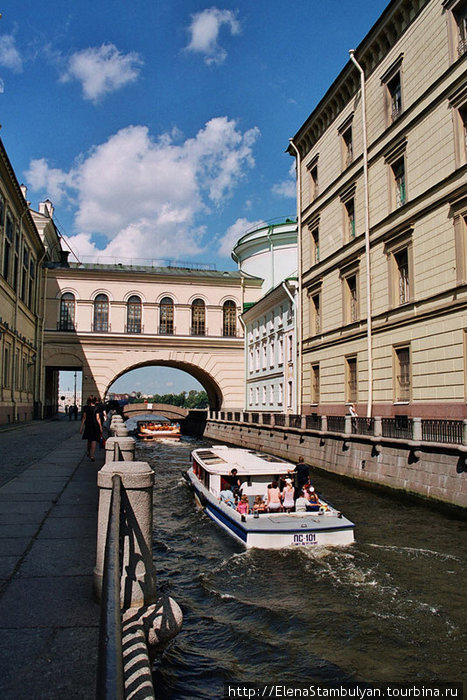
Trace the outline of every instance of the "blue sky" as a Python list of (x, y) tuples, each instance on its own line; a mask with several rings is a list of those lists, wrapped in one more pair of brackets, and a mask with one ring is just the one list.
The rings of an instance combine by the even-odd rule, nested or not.
[(387, 4), (382, 0), (294, 0), (245, 0), (208, 3), (197, 0), (133, 0), (129, 2), (75, 0), (21, 1), (5, 0), (0, 23), (1, 135), (20, 182), (25, 182), (33, 208), (47, 196), (53, 201), (58, 222), (80, 257), (102, 255), (122, 258), (156, 258), (215, 263), (219, 269), (235, 269), (229, 254), (233, 243), (254, 223), (295, 214), (293, 159), (284, 153), (288, 143), (348, 59), (348, 49), (357, 46)]
[(33, 209), (47, 197), (53, 201), (58, 224), (81, 260), (173, 260), (215, 263), (218, 269), (236, 269), (229, 252), (237, 239), (255, 223), (296, 214), (293, 159), (285, 153), (289, 137), (294, 135), (347, 61), (349, 49), (357, 46), (386, 6), (386, 0), (294, 0), (232, 0), (208, 2), (197, 0), (135, 0), (124, 2), (112, 0), (50, 0), (46, 2), (5, 0), (0, 9), (0, 105), (1, 136), (19, 181), (26, 184)]

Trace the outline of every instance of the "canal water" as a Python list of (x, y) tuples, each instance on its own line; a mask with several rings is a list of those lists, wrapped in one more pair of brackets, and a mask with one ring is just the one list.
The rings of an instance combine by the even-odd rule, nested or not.
[(356, 523), (356, 543), (348, 548), (264, 550), (244, 550), (197, 508), (181, 474), (190, 464), (190, 450), (211, 443), (184, 438), (178, 443), (138, 443), (137, 458), (149, 462), (156, 472), (154, 548), (159, 587), (174, 598), (183, 610), (185, 626), (154, 668), (158, 699), (222, 698), (224, 682), (324, 683), (349, 681), (384, 682), (449, 682), (465, 680), (465, 589), (467, 577), (465, 550), (466, 522), (424, 506), (405, 503), (319, 472), (313, 473), (313, 483), (324, 496)]

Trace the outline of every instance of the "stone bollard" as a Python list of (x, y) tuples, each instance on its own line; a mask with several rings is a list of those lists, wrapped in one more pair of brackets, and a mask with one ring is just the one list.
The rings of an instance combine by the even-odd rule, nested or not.
[(117, 425), (114, 431), (114, 435), (117, 437), (128, 437), (129, 433), (128, 428), (124, 425)]
[(105, 463), (121, 461), (135, 461), (135, 453), (136, 441), (131, 437), (111, 437), (107, 439), (105, 449)]
[(106, 537), (112, 489), (112, 478), (114, 474), (120, 474), (122, 481), (122, 502), (125, 513), (123, 536), (123, 555), (121, 589), (121, 604), (124, 611), (122, 615), (124, 627), (128, 632), (136, 625), (143, 625), (148, 645), (157, 650), (161, 648), (181, 630), (183, 615), (178, 605), (171, 597), (157, 594), (155, 569), (152, 556), (153, 496), (154, 472), (146, 462), (121, 461), (106, 463), (98, 473), (99, 501), (96, 563), (93, 580), (95, 597), (100, 601), (101, 597)]

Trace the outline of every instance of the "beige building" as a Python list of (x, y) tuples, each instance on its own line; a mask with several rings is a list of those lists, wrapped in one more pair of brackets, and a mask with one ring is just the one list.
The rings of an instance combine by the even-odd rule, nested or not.
[(460, 418), (466, 417), (467, 291), (467, 154), (466, 149), (467, 97), (467, 2), (461, 0), (392, 0), (359, 47), (289, 145), (289, 152), (298, 159), (302, 304), (301, 308), (302, 413), (345, 414), (349, 403), (356, 403), (360, 415)]
[[(217, 409), (224, 405), (243, 409), (244, 393), (244, 368), (243, 333), (238, 317), (245, 303), (251, 303), (260, 296), (262, 280), (237, 272), (169, 267), (162, 268), (114, 265), (52, 263), (47, 265), (47, 293), (44, 364), (48, 386), (54, 387), (53, 378), (59, 370), (83, 370), (82, 392), (84, 398), (92, 392), (104, 397), (109, 387), (119, 376), (132, 369), (149, 365), (164, 365), (184, 370), (201, 382), (208, 394), (211, 408)], [(56, 393), (54, 388), (46, 397), (46, 403), (53, 412)]]
[[(42, 213), (32, 211), (26, 199), (26, 188), (19, 185), (3, 145), (0, 140), (0, 363), (0, 424), (23, 421), (42, 416), (41, 394), (43, 390), (41, 370), (42, 358), (42, 324), (44, 308), (43, 289), (44, 275), (42, 265), (45, 260), (56, 259), (60, 247), (57, 232), (46, 204), (41, 204)], [(36, 225), (36, 219), (41, 221), (40, 234)]]

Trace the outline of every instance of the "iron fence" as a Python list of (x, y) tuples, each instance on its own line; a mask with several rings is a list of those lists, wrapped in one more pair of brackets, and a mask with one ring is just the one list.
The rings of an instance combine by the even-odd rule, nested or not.
[(275, 414), (274, 419), (274, 421), (275, 425), (280, 426), (285, 426), (285, 414)]
[(301, 415), (291, 414), (289, 416), (289, 427), (297, 428), (301, 428)]
[(263, 413), (262, 416), (262, 423), (265, 425), (270, 425), (271, 423), (271, 414), (269, 413)]
[(374, 418), (356, 417), (351, 417), (351, 425), (352, 433), (356, 434), (365, 435), (374, 435)]
[(422, 439), (426, 441), (456, 444), (462, 444), (463, 436), (463, 421), (457, 420), (436, 420), (422, 419)]
[(345, 432), (345, 416), (328, 416), (327, 421), (328, 430), (338, 432)]
[(251, 422), (257, 424), (259, 423), (259, 413), (252, 413), (251, 416)]
[(413, 420), (404, 414), (393, 418), (382, 418), (382, 433), (383, 437), (386, 437), (402, 439), (412, 439), (413, 435)]
[(314, 413), (306, 416), (306, 428), (309, 429), (315, 429), (320, 430), (322, 425), (322, 420), (320, 415)]

